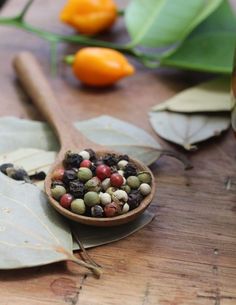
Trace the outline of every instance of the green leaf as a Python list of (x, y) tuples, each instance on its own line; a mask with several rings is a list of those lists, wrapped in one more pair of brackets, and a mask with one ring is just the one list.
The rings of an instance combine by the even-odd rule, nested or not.
[(142, 0), (133, 0), (126, 9), (125, 16), (126, 25), (129, 33), (132, 39), (130, 45), (135, 46), (140, 45), (150, 47), (161, 47), (173, 44), (182, 40), (200, 23), (216, 9), (221, 4), (222, 0), (207, 1), (203, 0), (193, 0), (189, 1), (181, 0), (148, 0), (150, 1)]
[[(107, 116), (102, 116), (97, 118), (75, 123), (76, 127), (80, 129), (87, 137), (95, 142), (105, 145), (117, 151), (131, 155), (149, 165), (155, 161), (160, 157), (162, 148), (158, 142), (145, 131), (133, 125), (117, 119)], [(28, 147), (46, 150), (58, 150), (58, 144), (53, 133), (46, 124), (39, 122), (18, 119), (9, 117), (11, 118), (0, 118), (0, 153), (12, 151), (22, 147)], [(35, 135), (37, 135), (37, 140), (35, 140)]]
[(197, 148), (193, 144), (207, 139), (211, 137), (220, 135), (221, 132), (229, 128), (230, 123), (230, 119), (229, 115), (220, 115), (216, 114), (212, 115), (202, 114), (182, 114), (164, 111), (162, 112), (150, 112), (150, 121), (152, 126), (158, 135), (167, 140), (173, 142), (182, 146), (187, 150), (191, 150)]
[(227, 0), (225, 0), (215, 12), (210, 16), (200, 25), (194, 31), (177, 49), (166, 54), (160, 61), (162, 65), (186, 69), (196, 70), (217, 73), (221, 73), (228, 74), (232, 72), (233, 57), (236, 39), (236, 18)]
[(216, 79), (205, 82), (191, 88), (185, 90), (176, 95), (164, 102), (157, 105), (152, 108), (152, 111), (161, 111), (165, 110), (177, 112), (191, 113), (194, 112), (208, 112), (227, 111), (231, 111), (234, 105), (229, 93), (229, 78), (219, 78), (221, 79)]

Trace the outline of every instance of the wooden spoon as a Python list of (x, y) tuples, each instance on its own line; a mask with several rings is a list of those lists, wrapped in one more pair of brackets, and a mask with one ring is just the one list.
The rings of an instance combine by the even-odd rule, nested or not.
[[(51, 173), (57, 168), (63, 167), (62, 162), (67, 151), (78, 152), (87, 148), (90, 148), (94, 150), (98, 156), (103, 156), (108, 153), (118, 153), (110, 150), (87, 139), (81, 132), (77, 130), (69, 120), (65, 110), (61, 110), (56, 98), (41, 69), (40, 65), (32, 54), (27, 52), (22, 52), (15, 57), (13, 63), (15, 70), (22, 84), (35, 105), (41, 112), (50, 125), (52, 126), (58, 137), (61, 147), (60, 151), (56, 160), (52, 166), (45, 180), (45, 191), (48, 196), (50, 204), (61, 214), (68, 218), (80, 223), (96, 226), (114, 226), (123, 224), (131, 221), (144, 212), (144, 211), (150, 204), (155, 192), (154, 178), (150, 170), (142, 163), (130, 157), (131, 162), (135, 164), (140, 171), (148, 171), (152, 177), (152, 192), (146, 197), (145, 197), (139, 206), (125, 214), (120, 215), (115, 217), (99, 218), (90, 217), (76, 214), (62, 207), (51, 195)], [(34, 140), (37, 141), (37, 134)]]

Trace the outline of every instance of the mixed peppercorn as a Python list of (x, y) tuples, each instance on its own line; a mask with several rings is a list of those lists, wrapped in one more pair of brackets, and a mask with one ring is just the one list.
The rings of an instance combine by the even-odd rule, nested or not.
[(127, 212), (138, 207), (144, 197), (151, 193), (151, 189), (152, 179), (150, 173), (139, 171), (133, 163), (129, 159), (128, 155), (122, 155), (108, 154), (102, 157), (97, 157), (94, 151), (90, 149), (86, 149), (83, 151), (76, 153), (70, 151), (66, 153), (63, 163), (64, 167), (56, 169), (52, 174), (51, 194), (54, 199), (58, 201), (61, 206), (77, 214), (95, 217), (113, 217)]

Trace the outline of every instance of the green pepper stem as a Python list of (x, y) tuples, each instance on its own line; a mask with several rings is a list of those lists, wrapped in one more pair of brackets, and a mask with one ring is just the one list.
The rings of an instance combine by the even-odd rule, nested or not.
[[(53, 65), (55, 71), (55, 59), (54, 57), (56, 53), (55, 50), (56, 45), (61, 42), (68, 42), (85, 46), (89, 46), (110, 48), (124, 53), (132, 56), (149, 68), (153, 68), (158, 66), (160, 64), (158, 63), (160, 56), (155, 55), (140, 51), (136, 49), (131, 47), (130, 44), (125, 44), (123, 45), (91, 38), (87, 36), (81, 35), (65, 35), (51, 32), (37, 28), (26, 22), (24, 20), (25, 15), (33, 1), (34, 0), (29, 0), (21, 12), (21, 13), (14, 17), (7, 18), (5, 17), (0, 18), (0, 25), (10, 26), (15, 27), (28, 32), (34, 34), (50, 43), (52, 48), (51, 57)], [(73, 57), (66, 57), (65, 61), (69, 64), (73, 63)]]
[(75, 55), (68, 55), (64, 57), (64, 62), (69, 65), (72, 65), (73, 64), (75, 59)]

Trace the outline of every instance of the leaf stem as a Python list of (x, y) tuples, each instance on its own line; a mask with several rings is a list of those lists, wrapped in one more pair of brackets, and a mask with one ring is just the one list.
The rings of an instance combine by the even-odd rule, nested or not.
[(83, 243), (80, 240), (78, 236), (78, 235), (77, 231), (76, 234), (74, 230), (71, 225), (71, 229), (72, 235), (75, 240), (78, 244), (80, 248), (83, 253), (83, 254), (89, 262), (91, 264), (95, 266), (96, 267), (102, 267), (96, 263), (89, 255), (85, 248), (84, 247)]
[(100, 268), (94, 265), (87, 263), (73, 255), (71, 255), (70, 260), (71, 261), (75, 263), (92, 271), (93, 274), (98, 278), (100, 278), (101, 274), (102, 273)]
[(67, 42), (77, 44), (84, 46), (89, 46), (110, 48), (124, 53), (130, 55), (134, 57), (145, 65), (145, 66), (153, 68), (158, 66), (160, 57), (159, 55), (147, 53), (130, 47), (129, 44), (119, 44), (100, 40), (92, 38), (82, 35), (65, 35), (51, 32), (37, 28), (28, 23), (24, 21), (24, 18), (26, 13), (33, 1), (34, 0), (30, 0), (23, 9), (21, 13), (17, 16), (8, 18), (4, 17), (0, 18), (0, 25), (10, 26), (15, 27), (28, 32), (34, 34), (50, 43), (52, 48), (51, 53), (54, 65), (55, 59), (55, 47), (57, 43), (63, 42)]
[(51, 65), (51, 73), (53, 77), (55, 77), (57, 72), (57, 43), (55, 42), (50, 42), (50, 49)]
[(168, 156), (173, 157), (177, 159), (183, 163), (185, 167), (185, 170), (189, 170), (193, 168), (192, 164), (190, 162), (184, 155), (174, 151), (168, 150), (161, 150), (161, 156), (160, 154), (161, 158), (163, 156)]
[(23, 20), (27, 12), (32, 4), (34, 0), (29, 0), (25, 5), (20, 13), (17, 17), (18, 20)]
[(125, 10), (123, 9), (118, 9), (117, 13), (119, 17), (120, 16), (124, 16), (125, 12)]

